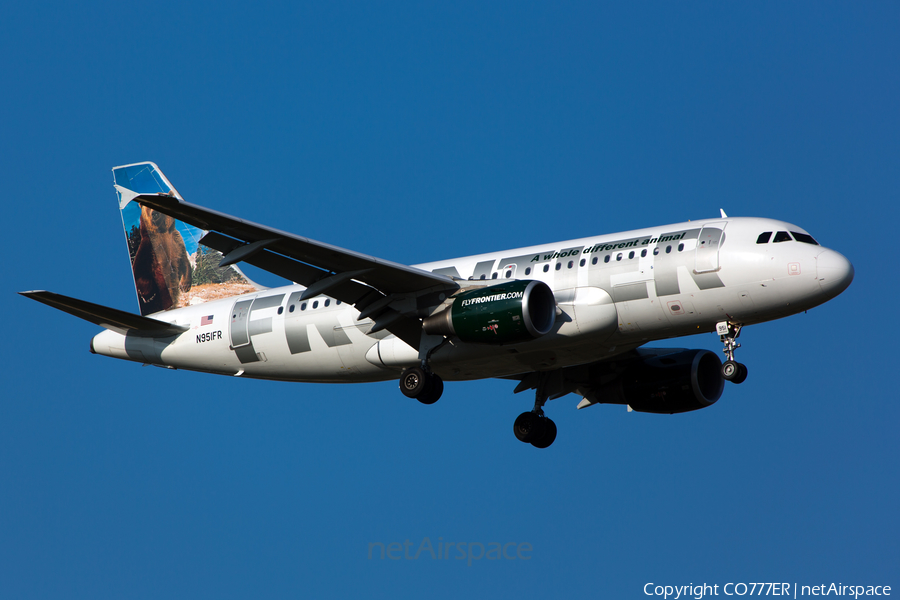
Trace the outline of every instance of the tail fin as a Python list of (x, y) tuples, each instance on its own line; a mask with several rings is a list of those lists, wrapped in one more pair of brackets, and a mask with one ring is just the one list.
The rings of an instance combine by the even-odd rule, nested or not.
[(260, 288), (247, 279), (235, 266), (218, 268), (220, 256), (214, 251), (199, 244), (200, 240), (207, 232), (131, 201), (140, 194), (167, 194), (182, 199), (170, 182), (153, 162), (144, 162), (113, 168), (114, 182), (124, 227), (141, 315), (146, 315), (201, 302), (209, 299), (251, 292)]

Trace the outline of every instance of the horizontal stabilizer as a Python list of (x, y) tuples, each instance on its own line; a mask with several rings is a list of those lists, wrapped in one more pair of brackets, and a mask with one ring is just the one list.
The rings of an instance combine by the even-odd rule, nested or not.
[(32, 299), (123, 335), (127, 334), (145, 337), (171, 337), (190, 329), (186, 326), (181, 326), (115, 309), (47, 291), (27, 291), (18, 293)]

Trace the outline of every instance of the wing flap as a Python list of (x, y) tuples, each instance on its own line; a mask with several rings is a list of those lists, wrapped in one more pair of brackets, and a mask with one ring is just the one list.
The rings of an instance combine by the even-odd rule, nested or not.
[(171, 337), (187, 331), (188, 327), (173, 324), (142, 316), (43, 290), (19, 292), (19, 294), (37, 301), (87, 321), (121, 334), (137, 335), (143, 337)]

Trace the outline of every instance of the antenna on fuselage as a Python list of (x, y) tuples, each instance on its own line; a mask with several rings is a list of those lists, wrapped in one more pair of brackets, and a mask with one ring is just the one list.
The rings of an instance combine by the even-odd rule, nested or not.
[(724, 210), (725, 209), (720, 208), (721, 217), (724, 218), (728, 218)]

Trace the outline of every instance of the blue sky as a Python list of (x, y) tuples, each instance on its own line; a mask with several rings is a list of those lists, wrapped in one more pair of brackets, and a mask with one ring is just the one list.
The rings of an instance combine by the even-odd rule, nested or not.
[[(647, 582), (666, 584), (772, 581), (899, 586), (900, 550), (895, 315), (897, 295), (895, 226), (900, 195), (900, 6), (891, 2), (691, 3), (457, 3), (443, 8), (429, 4), (159, 3), (87, 3), (10, 4), (0, 25), (2, 169), (6, 197), (4, 289), (0, 299), (8, 334), (0, 352), (7, 367), (0, 410), (0, 590), (9, 598), (346, 598), (566, 596), (640, 598)], [(560, 433), (552, 448), (539, 452), (514, 440), (511, 422), (534, 401), (505, 381), (449, 383), (440, 402), (428, 408), (401, 396), (394, 383), (340, 386), (252, 381), (151, 368), (88, 354), (96, 327), (14, 294), (43, 288), (136, 312), (137, 306), (110, 168), (142, 160), (154, 160), (188, 201), (376, 256), (409, 264), (719, 215), (774, 217), (795, 223), (854, 262), (857, 279), (840, 297), (805, 314), (745, 329), (739, 354), (751, 376), (707, 410), (675, 416), (636, 414), (614, 405), (576, 411), (574, 395), (547, 404)], [(426, 539), (458, 542), (531, 544), (530, 561), (368, 560), (367, 545)], [(719, 339), (709, 334), (682, 340), (681, 345), (720, 351)]]

